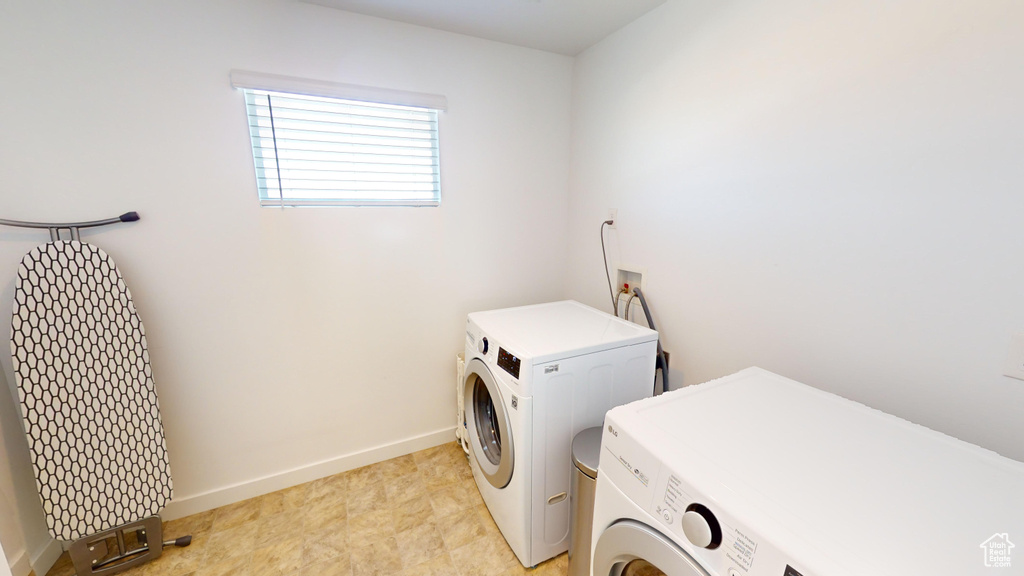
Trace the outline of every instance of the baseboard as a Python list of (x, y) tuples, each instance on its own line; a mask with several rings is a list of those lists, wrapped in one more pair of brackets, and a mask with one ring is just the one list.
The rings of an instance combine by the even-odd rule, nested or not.
[[(12, 572), (13, 576), (26, 576), (33, 572), (37, 576), (46, 574), (49, 570), (57, 561), (63, 552), (63, 549), (60, 542), (51, 539), (33, 554), (31, 558), (28, 558), (28, 554), (24, 554), (22, 559), (19, 559), (12, 568)], [(24, 567), (21, 566), (21, 560), (24, 560)]]
[(344, 455), (286, 471), (194, 495), (176, 498), (160, 513), (163, 520), (172, 520), (219, 507), (360, 467), (453, 441), (455, 427), (453, 426), (422, 435)]
[(29, 556), (25, 550), (21, 550), (17, 552), (10, 554), (10, 558), (5, 558), (0, 553), (0, 561), (5, 561), (9, 562), (9, 566), (12, 576), (28, 576), (32, 571), (32, 567), (29, 560)]

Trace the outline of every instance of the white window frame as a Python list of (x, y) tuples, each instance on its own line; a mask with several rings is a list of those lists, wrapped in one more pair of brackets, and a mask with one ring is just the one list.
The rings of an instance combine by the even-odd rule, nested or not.
[[(396, 90), (236, 70), (231, 72), (231, 85), (247, 94), (247, 116), (250, 120), (250, 133), (261, 206), (269, 207), (334, 206), (440, 206), (440, 180), (438, 134), (436, 123), (432, 134), (433, 152), (433, 173), (436, 179), (432, 199), (414, 199), (395, 197), (358, 197), (350, 195), (333, 198), (303, 198), (287, 197), (287, 188), (281, 188), (280, 171), (277, 175), (278, 188), (272, 190), (267, 186), (260, 186), (260, 181), (267, 182), (269, 172), (264, 172), (258, 142), (265, 139), (266, 126), (261, 127), (253, 122), (248, 103), (257, 97), (269, 98), (268, 103), (276, 96), (285, 98), (289, 95), (336, 99), (376, 105), (407, 107), (432, 111), (435, 118), (447, 109), (447, 99), (440, 95)], [(271, 197), (270, 193), (275, 190), (279, 193)], [(275, 135), (273, 139), (275, 147), (278, 141)]]

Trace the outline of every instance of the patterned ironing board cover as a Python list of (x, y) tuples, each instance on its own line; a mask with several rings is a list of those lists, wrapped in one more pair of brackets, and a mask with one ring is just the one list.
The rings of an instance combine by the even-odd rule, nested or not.
[(12, 324), (13, 364), (36, 480), (50, 532), (57, 539), (71, 541), (153, 515), (164, 507), (173, 493), (166, 446), (147, 348), (144, 329), (122, 277), (111, 258), (99, 248), (77, 241), (54, 241), (31, 250), (20, 263), (15, 289)]

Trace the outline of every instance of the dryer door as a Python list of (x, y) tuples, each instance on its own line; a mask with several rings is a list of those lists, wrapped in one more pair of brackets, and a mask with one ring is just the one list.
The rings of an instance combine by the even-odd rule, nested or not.
[(688, 553), (656, 530), (642, 523), (630, 520), (622, 520), (612, 525), (602, 533), (595, 548), (593, 562), (593, 576), (710, 576)]
[(483, 474), (491, 485), (500, 489), (505, 487), (512, 477), (514, 449), (510, 423), (505, 409), (504, 400), (496, 382), (487, 366), (478, 358), (473, 358), (466, 367), (463, 393), (470, 449)]

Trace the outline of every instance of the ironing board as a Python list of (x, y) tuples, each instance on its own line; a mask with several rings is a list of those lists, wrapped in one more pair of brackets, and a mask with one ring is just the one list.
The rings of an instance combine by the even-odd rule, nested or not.
[[(49, 531), (54, 538), (73, 542), (70, 551), (78, 574), (111, 574), (159, 556), (162, 546), (146, 546), (147, 537), (159, 544), (162, 528), (157, 514), (172, 497), (172, 478), (143, 325), (122, 277), (112, 259), (101, 249), (78, 240), (77, 227), (71, 240), (55, 240), (31, 250), (20, 263), (15, 284), (11, 334), (13, 366), (36, 481)], [(124, 534), (133, 530), (140, 548), (125, 545)], [(116, 540), (116, 551), (111, 551), (110, 540)]]

